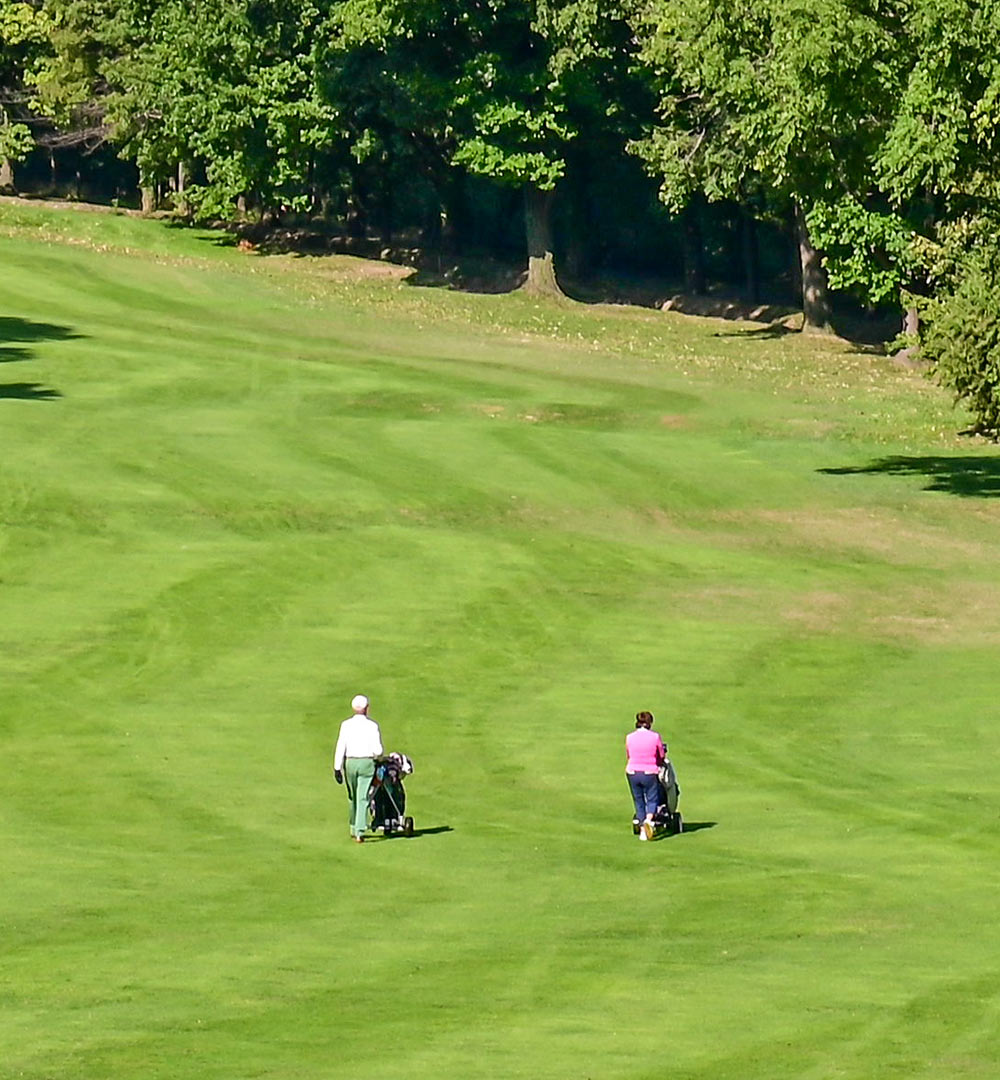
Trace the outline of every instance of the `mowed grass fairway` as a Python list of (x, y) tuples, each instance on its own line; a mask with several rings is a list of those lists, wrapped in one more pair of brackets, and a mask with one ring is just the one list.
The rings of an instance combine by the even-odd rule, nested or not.
[[(414, 289), (388, 270), (350, 261), (250, 257), (159, 222), (0, 206), (0, 944), (0, 1077), (30, 1080), (383, 1080), (507, 1080), (855, 1080), (1000, 1076), (1000, 723), (1000, 468), (993, 450), (955, 435), (964, 422), (935, 387), (849, 345), (666, 314)], [(416, 837), (351, 845), (344, 791), (329, 776), (335, 732), (357, 691), (369, 693), (388, 745), (414, 758), (408, 793)], [(637, 708), (653, 709), (678, 767), (688, 833), (645, 845), (632, 838), (622, 742)]]

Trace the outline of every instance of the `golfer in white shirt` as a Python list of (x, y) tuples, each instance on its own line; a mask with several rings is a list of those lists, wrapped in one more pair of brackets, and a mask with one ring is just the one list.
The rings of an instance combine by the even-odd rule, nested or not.
[(334, 755), (334, 776), (338, 783), (343, 783), (345, 779), (350, 802), (350, 832), (355, 842), (362, 843), (368, 822), (368, 794), (375, 770), (375, 758), (384, 753), (378, 724), (368, 716), (369, 701), (365, 695), (357, 695), (352, 700), (353, 715), (341, 724)]

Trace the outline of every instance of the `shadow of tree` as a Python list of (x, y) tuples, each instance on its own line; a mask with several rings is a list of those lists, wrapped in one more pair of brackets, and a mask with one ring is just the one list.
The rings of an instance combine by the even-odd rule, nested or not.
[[(20, 346), (8, 347), (6, 343), (11, 342), (32, 344), (46, 340), (73, 340), (83, 336), (65, 326), (35, 321), (14, 316), (0, 316), (0, 363), (11, 363), (27, 361), (32, 358), (31, 350)], [(27, 400), (54, 400), (63, 396), (57, 391), (38, 383), (16, 382), (0, 384), (0, 398)]]
[(750, 329), (742, 329), (731, 331), (716, 331), (713, 336), (723, 338), (763, 339), (767, 340), (784, 337), (789, 334), (799, 333), (801, 331), (789, 327), (779, 322), (773, 323)]
[[(886, 356), (885, 344), (893, 339), (898, 331), (895, 322), (882, 315), (868, 316), (844, 314), (833, 314), (830, 321), (830, 329), (834, 337), (851, 344), (856, 355)], [(797, 321), (792, 326), (781, 320), (791, 316), (800, 314), (796, 308), (760, 305), (758, 322), (766, 320), (766, 324), (755, 328), (716, 332), (716, 337), (738, 337), (753, 340), (769, 340), (803, 332)], [(728, 318), (741, 316), (722, 316)]]
[(1000, 458), (983, 455), (963, 455), (959, 456), (893, 456), (875, 460), (867, 465), (819, 469), (818, 472), (829, 475), (852, 475), (875, 474), (925, 477), (928, 481), (923, 490), (943, 492), (962, 497), (1000, 497)]
[(49, 401), (61, 398), (62, 394), (58, 391), (38, 383), (22, 383), (14, 383), (0, 384), (0, 399), (11, 399)]
[(13, 316), (0, 316), (0, 342), (14, 341), (19, 342), (36, 342), (44, 340), (66, 340), (75, 339), (82, 336), (68, 327), (55, 324), (38, 322)]

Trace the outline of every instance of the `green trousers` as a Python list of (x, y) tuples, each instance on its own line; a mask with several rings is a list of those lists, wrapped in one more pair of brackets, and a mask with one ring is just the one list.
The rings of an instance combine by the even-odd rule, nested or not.
[(374, 760), (370, 758), (355, 758), (347, 757), (345, 761), (344, 778), (350, 801), (349, 823), (351, 836), (363, 836), (367, 828), (368, 820), (368, 794), (375, 770)]

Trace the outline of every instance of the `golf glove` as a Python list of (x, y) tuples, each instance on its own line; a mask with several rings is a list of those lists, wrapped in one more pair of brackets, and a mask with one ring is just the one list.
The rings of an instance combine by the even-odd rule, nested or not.
[(334, 775), (335, 779), (338, 784), (343, 784), (343, 773), (339, 770), (334, 770)]

